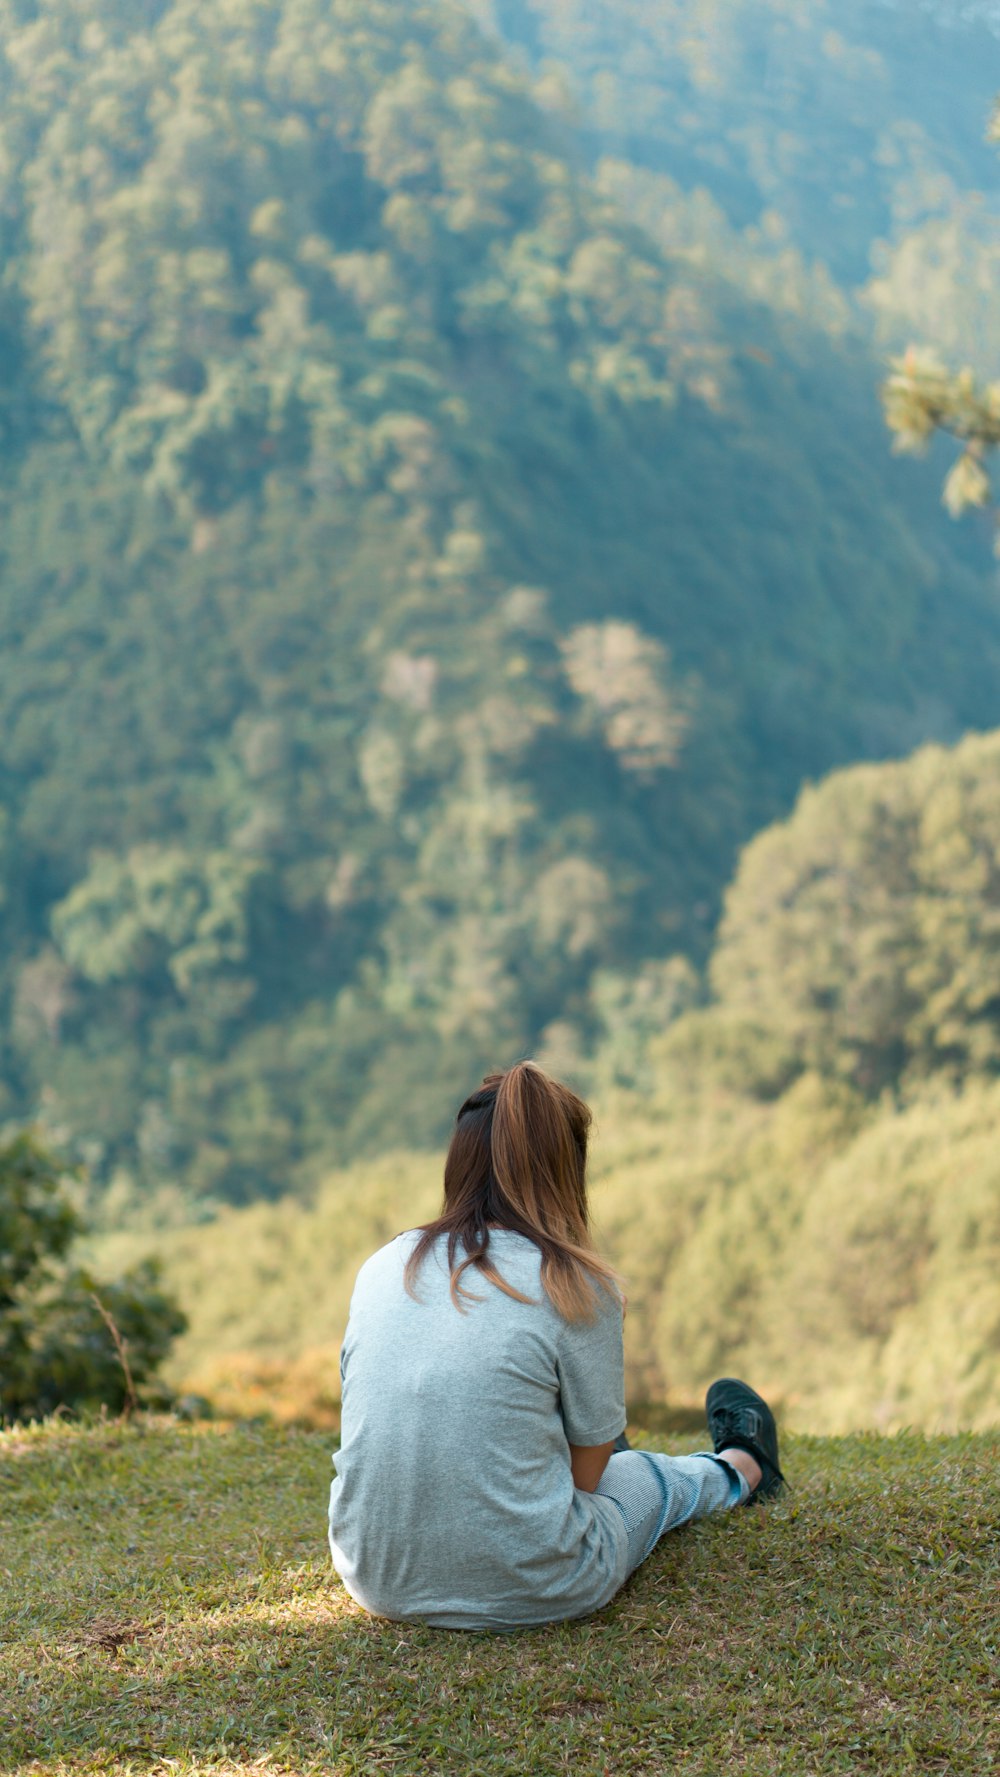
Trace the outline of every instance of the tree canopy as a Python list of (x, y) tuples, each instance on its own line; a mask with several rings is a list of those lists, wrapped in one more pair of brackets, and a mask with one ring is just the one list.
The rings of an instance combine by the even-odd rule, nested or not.
[(186, 1317), (160, 1285), (158, 1267), (147, 1259), (115, 1280), (99, 1282), (87, 1268), (72, 1262), (72, 1246), (83, 1224), (67, 1193), (65, 1176), (58, 1163), (29, 1131), (0, 1143), (0, 1421), (40, 1417), (59, 1408), (110, 1406), (115, 1412), (149, 1399), (151, 1383), (174, 1338), (186, 1328)]
[[(1000, 1410), (1000, 1195), (996, 1149), (1000, 1114), (1000, 798), (1000, 733), (889, 764), (855, 766), (803, 791), (792, 815), (755, 838), (740, 861), (712, 958), (712, 997), (698, 1004), (697, 983), (650, 973), (627, 997), (620, 982), (601, 983), (607, 1022), (594, 1059), (575, 1066), (564, 1048), (560, 1064), (599, 1104), (591, 1182), (596, 1228), (629, 1287), (626, 1347), (630, 1401), (700, 1404), (706, 1377), (725, 1368), (751, 1374), (780, 1402), (785, 1419), (809, 1430), (994, 1427)], [(206, 1229), (178, 1231), (164, 1240), (168, 1274), (190, 1293), (193, 1326), (178, 1355), (183, 1374), (243, 1410), (262, 1378), (278, 1413), (328, 1412), (355, 1266), (398, 1227), (432, 1213), (441, 1169), (429, 1156), (394, 1156), (330, 1176), (309, 1204), (256, 1205)]]
[(659, 168), (625, 161), (620, 127), (601, 168), (558, 79), (536, 78), (451, 0), (254, 0), (253, 5), (0, 0), (0, 637), (0, 886), (5, 924), (0, 1071), (8, 1114), (40, 1118), (88, 1162), (96, 1193), (125, 1206), (182, 1188), (199, 1205), (306, 1187), (327, 1164), (395, 1142), (423, 1145), (440, 1137), (464, 1080), (518, 1052), (591, 1049), (620, 1026), (610, 1079), (628, 1074), (646, 1026), (688, 994), (740, 844), (791, 803), (804, 777), (999, 720), (1000, 616), (975, 549), (939, 527), (925, 489), (883, 457), (870, 345), (838, 321), (843, 297), (800, 250), (773, 275), (744, 230), (687, 190), (668, 216)]
[(867, 1095), (910, 1088), (934, 1074), (956, 1079), (1000, 1071), (1000, 736), (993, 734), (968, 738), (954, 753), (927, 748), (905, 765), (855, 767), (803, 792), (792, 819), (761, 834), (747, 847), (729, 895), (712, 962), (712, 981), (720, 1005), (783, 1037), (808, 1067), (846, 1078)]

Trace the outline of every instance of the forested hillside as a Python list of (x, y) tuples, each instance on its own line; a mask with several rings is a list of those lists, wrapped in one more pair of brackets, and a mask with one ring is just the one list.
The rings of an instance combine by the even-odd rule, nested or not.
[(674, 245), (822, 326), (873, 333), (880, 345), (906, 345), (916, 336), (993, 371), (1000, 344), (994, 295), (1000, 247), (1000, 217), (995, 164), (983, 137), (997, 87), (999, 16), (995, 7), (868, 0), (624, 0), (469, 0), (470, 10), (552, 82), (556, 68), (601, 181), (612, 183), (632, 209)]
[[(755, 195), (716, 232), (672, 233), (648, 176), (687, 191), (707, 152), (681, 151), (656, 120), (673, 106), (660, 24), (648, 42), (649, 102), (631, 107), (658, 155), (606, 128), (598, 107), (584, 129), (557, 70), (540, 82), (451, 0), (172, 0), (0, 0), (0, 793), (3, 805), (3, 1112), (34, 1114), (88, 1164), (115, 1212), (173, 1189), (191, 1205), (277, 1194), (360, 1152), (437, 1140), (460, 1092), (482, 1067), (529, 1050), (585, 1054), (616, 1028), (664, 1024), (690, 1002), (737, 849), (813, 778), (848, 760), (894, 754), (1000, 720), (1000, 613), (981, 536), (948, 529), (937, 508), (937, 471), (892, 462), (877, 409), (878, 362), (841, 305), (856, 248), (823, 249), (830, 273), (802, 272), (816, 301), (789, 302), (790, 267), (756, 277)], [(827, 149), (816, 141), (790, 184), (787, 223), (804, 266), (821, 250), (806, 224)], [(970, 191), (982, 161), (951, 143), (953, 109), (930, 108), (921, 127), (957, 190)], [(857, 166), (844, 189), (883, 231), (897, 185)], [(860, 162), (902, 102), (904, 74), (857, 127)], [(975, 41), (956, 34), (974, 134), (980, 123)], [(686, 84), (709, 93), (718, 28)], [(724, 154), (746, 160), (748, 113)], [(795, 114), (804, 139), (815, 109), (807, 89)], [(697, 139), (728, 142), (707, 109)]]
[[(610, 1006), (606, 1035), (590, 1065), (556, 1056), (600, 1106), (592, 1169), (594, 1209), (602, 1240), (627, 1280), (626, 1356), (629, 1399), (641, 1418), (646, 1401), (699, 1406), (707, 1377), (726, 1370), (753, 1375), (790, 1424), (817, 1430), (990, 1427), (1000, 1416), (1000, 1164), (1000, 735), (970, 738), (954, 751), (928, 747), (905, 763), (852, 767), (803, 792), (792, 815), (750, 844), (731, 888), (711, 964), (712, 1001), (653, 1031), (640, 996)], [(339, 1398), (337, 1348), (358, 1263), (391, 1235), (433, 1213), (440, 1188), (440, 1160), (394, 1154), (329, 1177), (310, 1205), (259, 1205), (225, 1214), (214, 1226), (160, 1237), (168, 1277), (191, 1310), (191, 1328), (173, 1360), (175, 1379), (209, 1391), (224, 1407), (330, 1420)], [(102, 1260), (141, 1257), (147, 1249), (137, 1235), (105, 1242)]]

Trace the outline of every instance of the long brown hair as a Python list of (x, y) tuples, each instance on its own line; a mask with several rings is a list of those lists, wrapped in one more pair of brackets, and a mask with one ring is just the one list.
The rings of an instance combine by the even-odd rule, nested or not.
[(501, 1073), (488, 1075), (460, 1108), (445, 1164), (443, 1213), (422, 1228), (404, 1274), (405, 1287), (415, 1297), (418, 1269), (439, 1237), (446, 1233), (451, 1295), (456, 1307), (479, 1299), (461, 1285), (464, 1272), (471, 1266), (512, 1298), (531, 1302), (500, 1275), (489, 1256), (491, 1227), (515, 1231), (533, 1242), (541, 1252), (541, 1282), (550, 1302), (568, 1320), (590, 1320), (596, 1313), (600, 1291), (620, 1295), (615, 1271), (596, 1253), (590, 1233), (585, 1174), (591, 1114), (586, 1104), (572, 1091), (526, 1060)]

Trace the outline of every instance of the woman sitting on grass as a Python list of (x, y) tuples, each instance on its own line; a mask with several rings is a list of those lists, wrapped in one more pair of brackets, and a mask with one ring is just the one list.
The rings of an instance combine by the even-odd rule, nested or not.
[(342, 1441), (331, 1491), (329, 1526), (333, 1563), (352, 1597), (375, 1615), (451, 1628), (502, 1630), (588, 1614), (606, 1604), (669, 1528), (781, 1489), (775, 1424), (767, 1404), (742, 1381), (718, 1381), (708, 1390), (707, 1415), (715, 1453), (675, 1458), (629, 1449), (624, 1438), (623, 1303), (614, 1273), (591, 1244), (585, 1180), (590, 1110), (574, 1093), (528, 1062), (486, 1079), (461, 1107), (446, 1161), (443, 1214), (434, 1222), (399, 1236), (368, 1259), (357, 1278), (342, 1353)]

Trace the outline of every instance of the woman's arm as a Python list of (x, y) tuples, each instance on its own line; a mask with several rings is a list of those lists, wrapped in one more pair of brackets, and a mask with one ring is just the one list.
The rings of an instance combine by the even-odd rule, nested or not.
[(570, 1445), (571, 1468), (574, 1485), (577, 1489), (588, 1492), (595, 1491), (615, 1446), (615, 1439), (610, 1442), (594, 1446), (578, 1446)]

